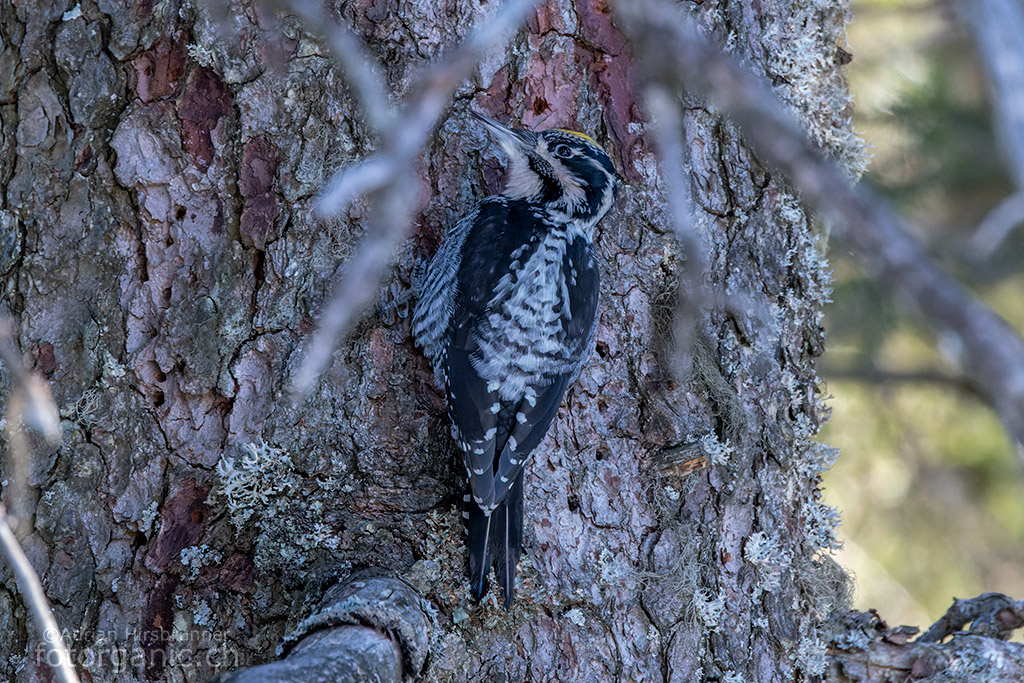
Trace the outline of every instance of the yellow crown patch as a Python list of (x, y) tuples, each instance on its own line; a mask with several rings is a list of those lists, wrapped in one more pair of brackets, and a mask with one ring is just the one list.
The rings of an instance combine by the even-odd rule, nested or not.
[(554, 129), (561, 132), (580, 137), (586, 140), (595, 145), (597, 145), (596, 141), (592, 138), (584, 133), (572, 130), (566, 129)]

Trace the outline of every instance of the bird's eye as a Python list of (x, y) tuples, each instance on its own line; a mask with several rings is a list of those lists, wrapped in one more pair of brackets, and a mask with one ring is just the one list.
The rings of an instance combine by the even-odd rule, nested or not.
[(565, 144), (558, 144), (553, 148), (552, 152), (557, 158), (567, 159), (573, 156), (573, 152), (572, 148)]

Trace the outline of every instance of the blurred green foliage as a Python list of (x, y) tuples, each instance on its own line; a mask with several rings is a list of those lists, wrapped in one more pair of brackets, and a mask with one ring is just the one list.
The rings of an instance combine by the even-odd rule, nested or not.
[[(930, 625), (954, 600), (996, 590), (1024, 599), (1024, 467), (993, 412), (955, 380), (957, 371), (938, 340), (887, 295), (887, 286), (868, 277), (854, 258), (840, 247), (829, 254), (836, 273), (834, 303), (825, 314), (830, 343), (821, 368), (834, 412), (821, 440), (842, 449), (838, 463), (825, 477), (826, 498), (843, 511), (845, 548), (838, 560), (855, 574), (857, 608), (877, 608), (891, 624)], [(988, 260), (973, 256), (968, 243), (982, 217), (1013, 190), (994, 133), (984, 71), (967, 35), (944, 3), (855, 0), (849, 38), (854, 58), (847, 70), (857, 105), (855, 124), (875, 157), (865, 179), (911, 222), (916, 235), (945, 266), (1019, 330), (1024, 330), (1024, 227), (1017, 228)]]

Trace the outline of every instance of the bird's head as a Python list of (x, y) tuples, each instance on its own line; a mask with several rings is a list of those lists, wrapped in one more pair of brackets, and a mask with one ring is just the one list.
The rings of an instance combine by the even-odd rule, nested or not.
[(601, 219), (611, 206), (618, 190), (618, 179), (611, 159), (595, 141), (583, 133), (561, 129), (551, 129), (538, 132), (509, 128), (477, 113), (472, 112), (487, 128), (509, 158), (509, 176), (504, 195), (511, 198), (528, 200), (543, 205), (550, 210), (591, 227)]

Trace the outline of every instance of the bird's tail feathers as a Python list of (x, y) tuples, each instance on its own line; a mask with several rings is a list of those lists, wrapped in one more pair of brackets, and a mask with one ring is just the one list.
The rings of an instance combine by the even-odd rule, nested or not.
[(523, 472), (520, 472), (505, 498), (492, 512), (489, 516), (485, 516), (478, 506), (471, 499), (466, 503), (469, 538), (469, 574), (473, 598), (478, 601), (486, 594), (491, 566), (495, 566), (498, 581), (503, 594), (505, 608), (510, 609), (514, 595), (516, 569), (522, 554), (523, 520)]
[(492, 560), (490, 538), (495, 515), (485, 516), (479, 507), (467, 494), (466, 511), (466, 522), (468, 530), (469, 572), (471, 590), (474, 600), (479, 601), (486, 592)]
[(521, 470), (500, 507), (502, 513), (493, 521), (497, 528), (497, 533), (492, 534), (492, 554), (495, 559), (497, 578), (502, 588), (505, 608), (510, 610), (514, 594), (516, 570), (522, 554), (523, 516), (523, 474)]

